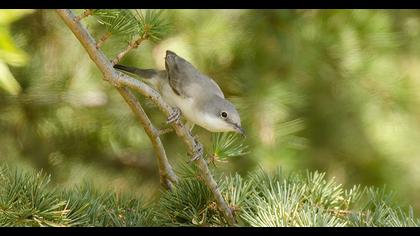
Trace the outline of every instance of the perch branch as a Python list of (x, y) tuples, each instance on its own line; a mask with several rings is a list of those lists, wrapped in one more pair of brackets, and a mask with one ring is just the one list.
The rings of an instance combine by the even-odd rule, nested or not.
[[(127, 90), (121, 87), (120, 84), (114, 82), (114, 80), (107, 78), (111, 78), (116, 75), (114, 74), (109, 77), (108, 73), (112, 73), (113, 69), (107, 71), (107, 67), (100, 63), (106, 63), (112, 67), (110, 63), (102, 53), (98, 61), (93, 60), (104, 74), (104, 78), (112, 84), (117, 87), (120, 93), (124, 98), (139, 120), (142, 124), (145, 130), (151, 141), (157, 156), (160, 176), (160, 180), (164, 187), (171, 188), (173, 183), (177, 182), (177, 178), (173, 171), (168, 161), (161, 141), (156, 130), (145, 113), (140, 104), (134, 96)], [(76, 29), (79, 34), (73, 33), (77, 36), (80, 36), (79, 41), (83, 42), (81, 39), (89, 40), (90, 44), (94, 42), (92, 38), (88, 32), (84, 29), (78, 21), (72, 20), (71, 21), (77, 23), (81, 27)], [(96, 43), (95, 45), (95, 51), (90, 48), (90, 52), (88, 50), (88, 54), (91, 55), (91, 52), (96, 51)], [(67, 11), (73, 16), (68, 15), (73, 19), (74, 15), (71, 11)]]
[[(77, 38), (86, 50), (92, 60), (102, 72), (104, 76), (104, 79), (117, 86), (127, 86), (137, 91), (144, 96), (152, 100), (166, 116), (169, 116), (173, 110), (162, 98), (159, 93), (142, 82), (114, 70), (112, 63), (107, 58), (102, 51), (96, 48), (96, 44), (94, 40), (87, 30), (77, 21), (75, 21), (75, 15), (69, 10), (65, 10), (61, 9), (56, 11), (64, 22)], [(235, 219), (230, 208), (229, 208), (220, 192), (216, 182), (210, 172), (206, 161), (201, 156), (194, 162), (197, 166), (204, 181), (208, 188), (212, 191), (219, 209), (223, 214), (228, 223), (231, 225), (235, 224)], [(175, 122), (171, 124), (176, 133), (186, 145), (191, 154), (196, 152), (195, 146), (197, 142), (182, 122), (176, 123)]]
[(165, 188), (169, 189), (173, 189), (173, 183), (177, 183), (177, 177), (173, 171), (171, 165), (170, 166), (162, 143), (159, 137), (159, 133), (155, 127), (154, 127), (141, 105), (136, 98), (127, 88), (123, 87), (124, 88), (117, 88), (119, 92), (128, 104), (142, 125), (146, 133), (151, 141), (157, 156), (157, 160), (159, 168), (160, 179), (161, 183)]
[(146, 37), (141, 36), (141, 37), (137, 39), (132, 42), (130, 42), (126, 49), (119, 53), (113, 61), (112, 60), (113, 65), (117, 64), (127, 53), (133, 49), (138, 47), (146, 38)]

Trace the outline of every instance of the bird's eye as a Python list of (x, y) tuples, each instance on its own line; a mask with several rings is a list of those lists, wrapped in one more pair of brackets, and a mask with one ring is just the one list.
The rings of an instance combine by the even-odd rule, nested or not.
[(223, 111), (221, 114), (222, 119), (223, 118), (227, 118), (227, 113)]

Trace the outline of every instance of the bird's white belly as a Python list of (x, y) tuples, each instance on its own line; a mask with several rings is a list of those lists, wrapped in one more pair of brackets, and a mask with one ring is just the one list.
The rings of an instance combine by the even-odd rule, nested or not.
[(180, 109), (184, 117), (191, 122), (198, 125), (202, 126), (202, 119), (199, 118), (202, 117), (202, 116), (199, 111), (196, 110), (198, 109), (194, 109), (194, 99), (192, 98), (185, 98), (180, 96), (176, 94), (168, 84), (166, 84), (162, 86), (162, 96), (163, 98), (169, 105), (177, 107)]

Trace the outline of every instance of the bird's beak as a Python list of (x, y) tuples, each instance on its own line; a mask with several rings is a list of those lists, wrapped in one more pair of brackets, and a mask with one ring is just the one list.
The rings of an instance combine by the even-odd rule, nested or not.
[(244, 137), (246, 137), (245, 132), (245, 130), (243, 128), (236, 124), (234, 124), (234, 127), (237, 133), (239, 133)]

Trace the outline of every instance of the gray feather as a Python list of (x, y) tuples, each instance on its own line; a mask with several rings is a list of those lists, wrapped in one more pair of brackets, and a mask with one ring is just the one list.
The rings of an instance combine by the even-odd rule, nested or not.
[(224, 94), (218, 85), (212, 79), (201, 73), (190, 63), (181, 57), (171, 51), (166, 51), (165, 64), (166, 69), (168, 76), (169, 83), (173, 90), (179, 95), (185, 97), (194, 97), (194, 94), (207, 95), (209, 96), (216, 95), (224, 98)]

